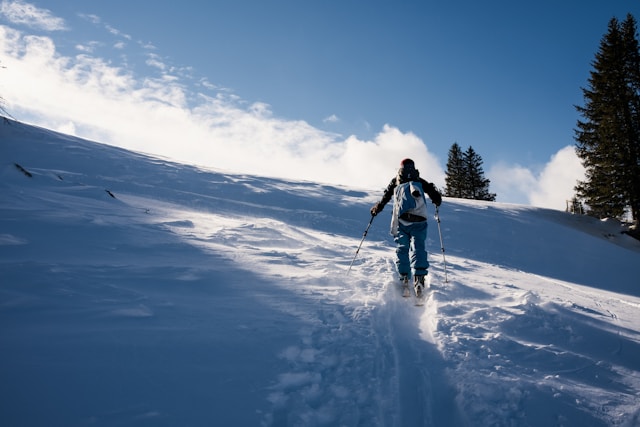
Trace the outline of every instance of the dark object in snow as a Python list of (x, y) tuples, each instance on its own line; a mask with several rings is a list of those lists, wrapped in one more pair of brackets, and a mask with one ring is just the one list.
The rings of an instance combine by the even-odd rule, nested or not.
[(30, 178), (34, 177), (33, 176), (30, 172), (25, 169), (20, 165), (18, 163), (14, 163), (14, 164), (18, 170), (19, 170), (25, 175)]

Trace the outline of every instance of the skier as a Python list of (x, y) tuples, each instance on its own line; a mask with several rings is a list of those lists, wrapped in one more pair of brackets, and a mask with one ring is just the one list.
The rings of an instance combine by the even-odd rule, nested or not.
[(382, 199), (371, 208), (372, 217), (378, 215), (390, 200), (394, 197), (394, 204), (391, 227), (391, 232), (397, 245), (396, 254), (396, 267), (404, 286), (408, 286), (409, 276), (413, 268), (414, 286), (416, 296), (421, 297), (429, 266), (425, 245), (427, 230), (427, 211), (425, 201), (425, 192), (434, 204), (439, 207), (443, 198), (434, 185), (421, 178), (412, 159), (407, 158), (402, 160), (397, 176), (392, 179), (384, 192)]

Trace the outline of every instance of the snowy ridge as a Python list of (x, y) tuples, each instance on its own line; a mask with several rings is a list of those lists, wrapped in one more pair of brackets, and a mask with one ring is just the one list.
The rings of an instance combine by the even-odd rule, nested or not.
[(436, 222), (430, 219), (429, 242), (433, 293), (422, 308), (401, 297), (393, 266), (393, 242), (388, 234), (390, 209), (377, 216), (348, 278), (345, 273), (369, 219), (368, 210), (381, 192), (231, 174), (184, 165), (15, 123), (0, 123), (0, 395), (0, 425), (82, 425), (445, 426), (609, 426), (640, 426), (640, 289), (636, 271), (640, 255), (640, 243), (620, 233), (615, 224), (533, 207), (446, 199), (440, 209), (449, 280), (445, 282)]

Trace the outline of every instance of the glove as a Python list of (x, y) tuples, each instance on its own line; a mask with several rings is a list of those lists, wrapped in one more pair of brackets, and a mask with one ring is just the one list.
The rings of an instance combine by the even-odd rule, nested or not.
[(376, 203), (371, 209), (370, 211), (372, 216), (374, 216), (374, 217), (382, 210), (380, 207), (379, 203)]

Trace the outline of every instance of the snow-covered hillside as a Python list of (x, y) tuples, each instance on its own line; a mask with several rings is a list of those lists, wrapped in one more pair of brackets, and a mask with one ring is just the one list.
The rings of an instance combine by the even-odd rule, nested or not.
[(401, 297), (393, 267), (394, 245), (388, 233), (391, 208), (376, 217), (349, 275), (347, 270), (370, 217), (369, 208), (382, 194), (378, 192), (209, 171), (6, 121), (0, 129), (0, 426), (640, 426), (640, 243), (620, 233), (617, 224), (531, 207), (446, 199), (440, 209), (448, 282), (435, 221), (431, 218), (428, 241), (434, 292), (423, 308)]

